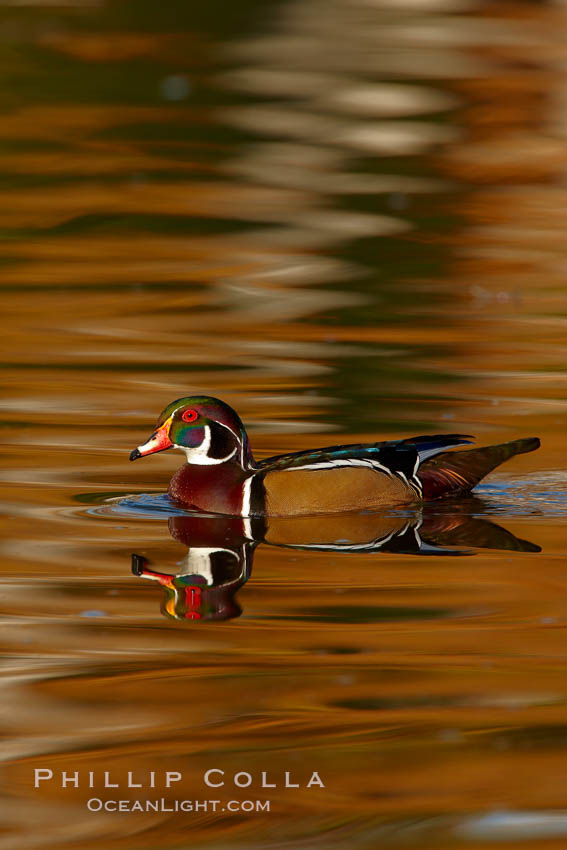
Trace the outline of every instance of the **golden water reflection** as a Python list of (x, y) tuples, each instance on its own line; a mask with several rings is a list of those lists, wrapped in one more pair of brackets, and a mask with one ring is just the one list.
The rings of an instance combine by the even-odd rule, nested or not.
[[(483, 4), (470, 0), (347, 0), (225, 4), (37, 3), (6, 3), (0, 12), (0, 64), (5, 82), (0, 100), (0, 245), (4, 387), (0, 404), (6, 447), (0, 494), (3, 527), (1, 724), (3, 733), (2, 848), (236, 848), (501, 847), (560, 848), (566, 836), (565, 747), (566, 743), (565, 428), (565, 3)], [(189, 545), (153, 516), (101, 512), (102, 506), (160, 500), (174, 467), (170, 456), (133, 470), (126, 459), (140, 429), (173, 398), (191, 392), (219, 395), (242, 414), (260, 457), (338, 442), (352, 443), (443, 431), (474, 433), (486, 444), (534, 434), (542, 437), (542, 449), (499, 470), (460, 511), (439, 505), (418, 525), (394, 514), (353, 545), (393, 537), (377, 551), (336, 552), (321, 531), (268, 529), (244, 565), (227, 554), (229, 618), (198, 623), (178, 620), (165, 590), (128, 572), (130, 562), (169, 581)], [(103, 786), (105, 770), (118, 777), (125, 800), (143, 793), (123, 786), (128, 773), (182, 771), (183, 791), (156, 788), (159, 797), (209, 797), (202, 775), (211, 767), (254, 775), (251, 789), (225, 788), (222, 799), (266, 799), (260, 774), (278, 777), (270, 813), (213, 812), (90, 813), (87, 797), (117, 795)], [(32, 786), (35, 768), (94, 773), (93, 787)], [(424, 544), (450, 549), (418, 558), (416, 533)], [(304, 787), (314, 769), (325, 779), (325, 790)], [(355, 536), (332, 528), (334, 544)], [(302, 787), (284, 788), (286, 770)]]

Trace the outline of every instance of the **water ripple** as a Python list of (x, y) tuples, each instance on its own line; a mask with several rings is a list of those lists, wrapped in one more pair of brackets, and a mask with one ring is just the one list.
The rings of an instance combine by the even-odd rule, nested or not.
[(484, 483), (475, 489), (475, 494), (485, 502), (487, 508), (487, 512), (495, 514), (553, 516), (567, 516), (567, 472), (559, 470), (546, 472), (520, 478), (498, 479)]
[[(106, 498), (102, 504), (97, 504), (86, 511), (89, 515), (98, 517), (149, 520), (162, 520), (174, 516), (193, 516), (194, 512), (184, 510), (176, 505), (166, 493), (144, 493), (142, 494), (134, 494), (110, 498)], [(98, 494), (90, 494), (92, 498)]]
[[(562, 517), (567, 515), (567, 471), (549, 472), (515, 478), (502, 478), (483, 483), (476, 488), (471, 496), (437, 500), (422, 506), (391, 507), (382, 511), (386, 515), (412, 515), (418, 510), (424, 510), (428, 513), (458, 512), (473, 515), (497, 515)], [(97, 517), (150, 520), (160, 520), (174, 516), (204, 516), (201, 512), (186, 510), (180, 507), (164, 492), (112, 495), (107, 492), (77, 494), (74, 500), (91, 505), (86, 511), (89, 515)]]

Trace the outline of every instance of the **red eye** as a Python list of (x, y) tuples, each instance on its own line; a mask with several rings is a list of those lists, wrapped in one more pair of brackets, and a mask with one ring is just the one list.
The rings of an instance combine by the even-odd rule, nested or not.
[(189, 423), (193, 422), (197, 419), (199, 415), (197, 411), (192, 409), (188, 409), (183, 412), (181, 417), (183, 421)]

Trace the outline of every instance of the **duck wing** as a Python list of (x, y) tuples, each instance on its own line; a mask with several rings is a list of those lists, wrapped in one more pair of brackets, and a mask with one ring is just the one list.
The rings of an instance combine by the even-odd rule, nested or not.
[(471, 442), (472, 438), (467, 435), (451, 434), (441, 435), (418, 436), (401, 440), (378, 442), (370, 444), (355, 444), (331, 446), (312, 451), (304, 451), (276, 456), (265, 459), (259, 463), (259, 469), (265, 473), (274, 471), (331, 469), (342, 467), (374, 469), (399, 478), (417, 490), (421, 498), (422, 481), (417, 476), (417, 472), (422, 462), (448, 449)]

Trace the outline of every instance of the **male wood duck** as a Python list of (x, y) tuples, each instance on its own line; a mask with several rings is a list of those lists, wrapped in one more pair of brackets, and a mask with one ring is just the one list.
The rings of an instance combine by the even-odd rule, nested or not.
[(185, 507), (199, 511), (236, 516), (293, 516), (371, 510), (388, 506), (408, 504), (467, 493), (494, 468), (515, 455), (535, 450), (541, 445), (538, 438), (525, 438), (503, 444), (453, 453), (446, 450), (472, 442), (471, 436), (456, 434), (423, 436), (368, 444), (341, 445), (276, 456), (255, 463), (244, 426), (235, 411), (221, 400), (207, 396), (190, 396), (176, 399), (163, 410), (149, 439), (130, 453), (130, 460), (173, 448), (184, 451), (187, 461), (172, 477), (168, 492), (170, 497)]

